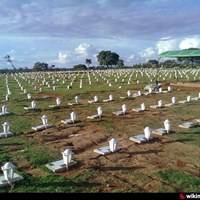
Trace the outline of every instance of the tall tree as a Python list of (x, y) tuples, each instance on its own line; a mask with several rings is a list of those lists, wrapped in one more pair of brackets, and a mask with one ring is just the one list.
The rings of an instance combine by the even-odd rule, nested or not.
[(93, 64), (92, 63), (92, 60), (87, 58), (86, 58), (85, 62), (89, 69), (89, 65)]
[(37, 62), (36, 62), (33, 67), (33, 70), (38, 71), (43, 71), (48, 70), (48, 64), (47, 63)]
[(98, 61), (100, 65), (101, 65), (109, 67), (111, 65), (117, 65), (117, 63), (119, 60), (119, 55), (117, 53), (109, 51), (101, 51), (97, 56)]
[(11, 55), (7, 55), (4, 57), (8, 63), (10, 63), (13, 69), (16, 70), (16, 68), (12, 61), (11, 57), (9, 56)]
[(119, 67), (123, 67), (124, 65), (124, 61), (121, 59), (119, 59), (117, 63), (118, 68)]

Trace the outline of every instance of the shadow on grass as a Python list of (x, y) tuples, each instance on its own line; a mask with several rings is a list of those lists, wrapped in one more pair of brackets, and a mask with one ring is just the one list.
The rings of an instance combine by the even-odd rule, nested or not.
[(191, 139), (177, 139), (175, 140), (162, 142), (162, 144), (167, 144), (181, 142), (185, 142), (194, 141)]
[(6, 146), (20, 146), (24, 144), (25, 143), (1, 143), (1, 145)]
[[(32, 177), (29, 175), (26, 174), (22, 175), (24, 178), (24, 180), (19, 183), (16, 184), (14, 190), (8, 192), (12, 192), (59, 192), (85, 192), (93, 190), (95, 190), (95, 186), (96, 187), (100, 185), (99, 183), (91, 182), (87, 180), (83, 180), (86, 178), (82, 177), (78, 178), (76, 177), (68, 179), (55, 175), (50, 175), (45, 177), (39, 178)], [(7, 190), (9, 189), (8, 187)]]
[[(126, 149), (122, 149), (116, 153), (121, 154), (128, 154), (128, 157), (136, 155), (140, 155), (151, 154), (157, 154), (164, 151), (159, 150), (155, 150), (141, 151), (130, 152)], [(90, 160), (94, 160), (99, 158), (103, 156), (104, 155), (97, 155), (97, 156), (90, 158)], [(105, 158), (107, 156), (106, 154)]]
[(145, 167), (136, 166), (138, 167), (125, 167), (121, 166), (115, 167), (108, 167), (98, 166), (94, 166), (90, 168), (94, 170), (107, 171), (111, 171), (126, 170), (133, 170), (142, 169)]
[(123, 151), (119, 152), (119, 154), (122, 153), (122, 154), (125, 153), (129, 155), (130, 156), (138, 155), (153, 154), (157, 154), (164, 151), (159, 150), (148, 150), (146, 151), (134, 151), (136, 152)]

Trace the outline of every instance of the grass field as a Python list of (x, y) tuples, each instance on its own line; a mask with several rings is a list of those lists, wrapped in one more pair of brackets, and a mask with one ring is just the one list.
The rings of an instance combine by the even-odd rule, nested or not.
[[(170, 103), (172, 95), (176, 97), (177, 101), (186, 99), (188, 95), (197, 97), (200, 90), (200, 70), (187, 70), (161, 70), (158, 75), (158, 79), (163, 85), (163, 89), (167, 89), (169, 84), (178, 82), (189, 83), (195, 83), (196, 87), (173, 86), (172, 93), (150, 95), (138, 97), (132, 100), (120, 99), (120, 96), (127, 96), (127, 90), (131, 90), (131, 92), (144, 91), (145, 85), (155, 81), (156, 71), (152, 70), (141, 71), (137, 70), (116, 70), (87, 73), (72, 73), (64, 72), (44, 73), (4, 74), (0, 75), (0, 105), (4, 105), (5, 96), (7, 92), (6, 79), (11, 93), (9, 100), (6, 104), (11, 115), (0, 118), (0, 123), (7, 121), (11, 123), (11, 131), (16, 134), (12, 137), (0, 139), (0, 166), (9, 161), (17, 166), (18, 173), (23, 176), (24, 180), (18, 183), (12, 188), (1, 188), (0, 192), (181, 192), (198, 192), (200, 188), (200, 127), (188, 129), (182, 129), (177, 126), (182, 121), (200, 118), (200, 100), (167, 108), (157, 109), (150, 109), (149, 105), (155, 105), (160, 98), (165, 103)], [(154, 142), (138, 145), (127, 139), (131, 136), (142, 132), (145, 126), (156, 128), (163, 127), (164, 119), (169, 119), (172, 125), (173, 133), (163, 136), (157, 136)], [(71, 148), (74, 153), (74, 157), (78, 162), (77, 166), (65, 172), (55, 174), (49, 171), (45, 166), (48, 162), (63, 158), (61, 152), (67, 148)], [(105, 156), (100, 156), (92, 151), (96, 148), (105, 145), (112, 137), (117, 138), (121, 151)], [(40, 118), (44, 114), (48, 116), (48, 121), (55, 127), (42, 131), (36, 132), (32, 131), (31, 127), (42, 123)], [(40, 109), (35, 112), (24, 111), (24, 106), (30, 106), (31, 100), (27, 100), (27, 94), (22, 93), (24, 88), (30, 93)], [(69, 117), (71, 111), (76, 112), (81, 122), (73, 125), (61, 125), (60, 121)], [(130, 113), (121, 117), (114, 116), (111, 112), (119, 110), (124, 102), (127, 106)], [(95, 114), (98, 106), (103, 108), (103, 119), (87, 120), (88, 115)], [(61, 109), (51, 109), (47, 106), (55, 103), (56, 97), (60, 97), (62, 101)], [(130, 109), (139, 107), (143, 101), (148, 110), (143, 113), (135, 113)], [(68, 107), (68, 103), (74, 101), (75, 95), (79, 95), (82, 104)], [(88, 104), (88, 100), (92, 99), (95, 94), (99, 97), (100, 102), (95, 104)], [(109, 94), (113, 95), (115, 101), (103, 104), (102, 99), (107, 99)], [(80, 78), (84, 85), (80, 89)], [(50, 97), (43, 100), (44, 95)], [(73, 88), (67, 88), (71, 83)], [(56, 89), (52, 90), (54, 85)]]

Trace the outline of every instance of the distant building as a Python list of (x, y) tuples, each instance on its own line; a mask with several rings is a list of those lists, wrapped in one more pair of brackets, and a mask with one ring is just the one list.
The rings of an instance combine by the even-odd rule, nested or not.
[(175, 59), (179, 62), (184, 63), (196, 63), (200, 64), (200, 49), (192, 48), (188, 49), (172, 51), (168, 51), (164, 52), (159, 55), (160, 59), (165, 58)]

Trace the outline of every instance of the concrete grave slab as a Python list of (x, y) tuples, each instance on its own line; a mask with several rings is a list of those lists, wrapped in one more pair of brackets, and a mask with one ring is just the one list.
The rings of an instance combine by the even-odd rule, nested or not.
[(135, 108), (137, 109), (132, 109), (132, 111), (137, 112), (143, 112), (146, 111), (141, 109), (141, 108)]
[(33, 130), (38, 131), (46, 129), (53, 127), (53, 125), (48, 124), (46, 125), (41, 125), (32, 127)]
[[(63, 159), (61, 160), (56, 161), (46, 164), (45, 166), (50, 170), (56, 173), (59, 172), (63, 172), (67, 170), (66, 165), (64, 163)], [(77, 162), (73, 160), (70, 161), (72, 162), (70, 162), (68, 167), (75, 166), (73, 165), (77, 164)]]
[(156, 129), (152, 129), (152, 134), (160, 135), (161, 136), (167, 134), (167, 131), (163, 128), (160, 128)]
[[(141, 143), (147, 143), (148, 141), (145, 137), (145, 135), (144, 134), (140, 134), (135, 136), (129, 137), (129, 141), (130, 139), (132, 141), (140, 144)], [(150, 137), (149, 141), (153, 139), (153, 137)]]
[(97, 148), (99, 149), (94, 149), (94, 152), (102, 155), (106, 155), (112, 153), (114, 153), (120, 150), (120, 148), (118, 148), (115, 152), (111, 152), (110, 149), (110, 147), (108, 146), (104, 146), (106, 147)]
[(196, 123), (192, 121), (187, 121), (189, 122), (185, 122), (181, 124), (179, 124), (179, 127), (189, 129), (187, 128), (191, 128), (197, 126), (198, 125), (197, 121)]
[(0, 116), (4, 116), (12, 114), (9, 112), (4, 113), (0, 112)]
[[(1, 177), (0, 175), (0, 187), (10, 186), (9, 185), (9, 184), (7, 180), (4, 179), (6, 178), (2, 175)], [(14, 176), (11, 182), (12, 183), (14, 183), (20, 181), (24, 179), (21, 175), (19, 175), (16, 173), (14, 173)]]
[[(98, 114), (95, 115), (87, 116), (87, 119), (95, 119), (100, 118)], [(102, 116), (101, 115), (101, 117), (102, 117)]]
[(10, 132), (4, 133), (5, 132), (0, 133), (0, 137), (5, 137), (5, 138), (13, 136), (13, 133), (9, 131)]

